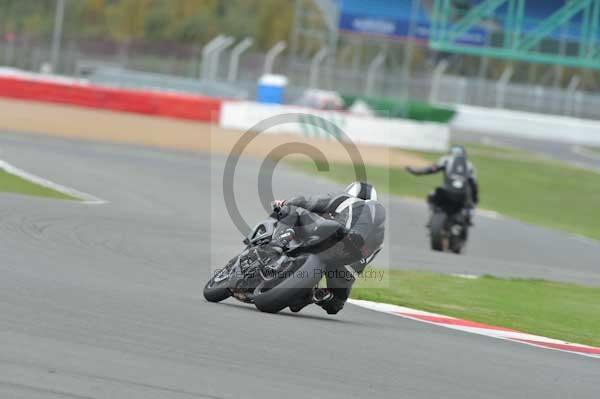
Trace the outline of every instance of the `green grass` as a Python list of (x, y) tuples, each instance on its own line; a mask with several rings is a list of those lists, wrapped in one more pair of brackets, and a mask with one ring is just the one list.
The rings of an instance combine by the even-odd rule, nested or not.
[(67, 200), (79, 200), (75, 198), (56, 191), (33, 183), (21, 178), (8, 173), (1, 169), (0, 170), (0, 193), (13, 193), (47, 198)]
[[(508, 280), (487, 276), (474, 280), (438, 274), (398, 270), (385, 270), (386, 278), (379, 282), (375, 280), (359, 280), (351, 294), (355, 298), (405, 306), (564, 340), (600, 347), (600, 288), (537, 280), (512, 279)], [(477, 168), (481, 187), (481, 206), (524, 221), (600, 239), (600, 174), (573, 167), (553, 160), (508, 148), (498, 148), (479, 145), (467, 145), (470, 157)], [(441, 176), (413, 177), (402, 169), (367, 166), (368, 178), (382, 191), (398, 195), (424, 199), (428, 192), (441, 183)], [(331, 172), (319, 174), (343, 183), (354, 180), (353, 168), (340, 164), (331, 164)], [(297, 167), (309, 173), (317, 173), (315, 165), (309, 162), (293, 162)], [(438, 158), (438, 154), (419, 154), (432, 162)]]
[[(489, 147), (481, 145), (467, 145), (471, 160), (477, 168), (480, 185), (481, 208), (493, 210), (505, 215), (530, 223), (566, 231), (600, 240), (600, 174), (520, 151), (504, 148)], [(368, 178), (383, 191), (402, 196), (408, 196), (424, 199), (428, 192), (441, 183), (441, 175), (414, 177), (406, 173), (403, 169), (367, 166)], [(354, 180), (353, 168), (342, 164), (332, 164), (330, 172), (320, 174), (343, 183)], [(316, 173), (316, 167), (310, 162), (293, 162), (296, 166), (307, 172)], [(423, 157), (432, 161), (438, 158), (438, 154), (418, 153)]]
[(352, 298), (399, 305), (508, 328), (512, 328), (520, 331), (593, 346), (600, 346), (600, 288), (539, 280), (503, 279), (487, 276), (472, 280), (458, 277), (423, 272), (396, 270), (384, 270), (387, 275), (381, 282), (376, 279), (359, 280), (352, 292)]

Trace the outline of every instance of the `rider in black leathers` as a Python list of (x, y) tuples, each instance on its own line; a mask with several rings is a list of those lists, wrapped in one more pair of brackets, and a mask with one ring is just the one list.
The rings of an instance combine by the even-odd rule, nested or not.
[(336, 314), (343, 308), (356, 278), (381, 249), (383, 244), (385, 227), (385, 209), (377, 200), (377, 193), (371, 184), (361, 182), (354, 182), (343, 193), (339, 194), (304, 197), (300, 196), (284, 201), (274, 201), (273, 206), (281, 215), (280, 221), (289, 226), (297, 227), (313, 223), (315, 214), (321, 217), (338, 221), (344, 229), (343, 238), (334, 245), (323, 250), (318, 254), (326, 269), (324, 273), (327, 280), (327, 288), (315, 290), (311, 296), (301, 298), (289, 307), (294, 313), (311, 303), (316, 303), (326, 310), (328, 314)]
[[(460, 146), (453, 146), (449, 154), (441, 158), (434, 165), (419, 169), (407, 166), (406, 170), (413, 175), (426, 175), (444, 172), (444, 181), (442, 186), (437, 188), (433, 193), (428, 196), (428, 203), (432, 209), (435, 196), (443, 196), (447, 198), (459, 198), (463, 203), (466, 214), (467, 224), (472, 225), (472, 212), (479, 201), (479, 189), (474, 166), (468, 160), (467, 153), (464, 147)], [(456, 182), (456, 175), (464, 178), (468, 184), (463, 186), (457, 187)]]

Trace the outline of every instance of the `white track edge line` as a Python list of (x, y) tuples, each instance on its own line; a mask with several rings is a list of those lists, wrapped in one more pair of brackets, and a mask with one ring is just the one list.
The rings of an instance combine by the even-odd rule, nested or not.
[[(457, 319), (453, 317), (400, 306), (363, 300), (348, 299), (348, 303), (370, 310), (387, 314), (398, 317), (436, 326), (463, 332), (480, 335), (512, 342), (544, 349), (558, 351), (596, 359), (600, 359), (600, 355), (583, 353), (560, 348), (554, 348), (542, 345), (545, 344), (557, 344), (593, 348), (587, 345), (568, 342), (551, 338), (513, 331), (488, 330), (483, 328), (475, 327), (464, 327), (452, 325), (446, 325), (418, 318), (417, 316), (422, 315), (441, 317), (451, 319)], [(524, 342), (519, 339), (531, 340), (540, 342)], [(411, 313), (416, 317), (410, 317)], [(398, 314), (400, 313), (409, 313), (407, 314)]]
[(571, 149), (574, 154), (582, 156), (596, 161), (600, 160), (600, 154), (599, 154), (584, 147), (579, 145), (575, 145), (571, 147)]
[(1, 169), (8, 173), (26, 180), (38, 185), (45, 187), (69, 196), (82, 200), (82, 203), (90, 205), (99, 205), (106, 204), (109, 202), (95, 196), (53, 182), (49, 180), (25, 171), (16, 167), (5, 161), (0, 160), (0, 169)]

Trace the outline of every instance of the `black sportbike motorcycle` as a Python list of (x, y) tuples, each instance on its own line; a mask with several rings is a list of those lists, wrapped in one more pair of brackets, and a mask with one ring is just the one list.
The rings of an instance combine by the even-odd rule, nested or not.
[[(304, 296), (312, 295), (324, 275), (324, 267), (319, 258), (319, 253), (344, 238), (346, 228), (336, 221), (323, 218), (315, 214), (311, 214), (312, 222), (301, 227), (292, 228), (279, 221), (280, 213), (274, 212), (268, 219), (258, 224), (249, 236), (244, 239), (245, 249), (211, 277), (204, 289), (204, 297), (211, 302), (219, 302), (232, 296), (245, 303), (252, 303), (262, 312), (277, 313)], [(286, 241), (287, 245), (283, 248), (267, 245), (273, 240)], [(296, 212), (295, 207), (288, 207), (290, 212)]]
[[(436, 251), (450, 251), (456, 254), (462, 253), (467, 242), (469, 230), (469, 225), (467, 216), (464, 205), (467, 194), (463, 191), (443, 188), (438, 187), (433, 194), (429, 197), (429, 201), (432, 211), (429, 227), (430, 232), (431, 248)], [(459, 185), (459, 183), (453, 183)]]

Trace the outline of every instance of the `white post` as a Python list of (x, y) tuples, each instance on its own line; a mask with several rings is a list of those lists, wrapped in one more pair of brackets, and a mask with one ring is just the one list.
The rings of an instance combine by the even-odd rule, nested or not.
[(458, 80), (458, 85), (460, 89), (459, 91), (458, 89), (458, 101), (456, 101), (460, 104), (465, 104), (466, 102), (465, 100), (466, 96), (468, 81), (466, 77), (463, 77)]
[(62, 36), (64, 18), (65, 4), (65, 0), (57, 0), (55, 14), (54, 28), (52, 41), (51, 54), (51, 68), (53, 73), (57, 72), (59, 64)]
[(573, 107), (575, 99), (576, 90), (580, 83), (580, 78), (576, 75), (571, 78), (571, 79), (567, 89), (567, 95), (565, 101), (564, 114), (567, 115), (573, 113)]
[(268, 52), (265, 59), (264, 70), (264, 74), (271, 74), (273, 70), (274, 63), (276, 58), (286, 49), (287, 45), (285, 42), (281, 41), (274, 45)]
[(503, 108), (504, 104), (506, 88), (513, 74), (513, 68), (510, 66), (505, 69), (497, 83), (496, 88), (496, 108)]
[(313, 58), (311, 63), (309, 85), (312, 88), (318, 88), (319, 84), (320, 72), (320, 67), (323, 62), (328, 55), (329, 51), (327, 47), (322, 47), (316, 54)]
[(239, 61), (242, 54), (246, 51), (253, 45), (254, 41), (252, 38), (248, 37), (243, 40), (239, 43), (232, 49), (229, 66), (228, 79), (229, 82), (234, 82), (237, 80), (239, 67)]
[(226, 49), (234, 43), (234, 39), (231, 37), (225, 37), (214, 50), (210, 59), (209, 68), (209, 78), (212, 82), (217, 79), (218, 75), (220, 56)]
[(535, 109), (538, 113), (541, 110), (544, 97), (544, 87), (540, 85), (539, 85), (535, 87), (534, 91), (535, 99), (534, 103), (535, 107)]
[(222, 35), (219, 35), (203, 47), (202, 52), (202, 67), (201, 76), (202, 80), (206, 80), (209, 78), (212, 54), (216, 48), (222, 44), (226, 37)]
[(381, 67), (382, 67), (386, 60), (386, 53), (382, 50), (373, 60), (369, 66), (367, 72), (366, 85), (365, 90), (366, 94), (370, 96), (374, 94), (376, 74)]
[(429, 102), (433, 104), (438, 101), (439, 90), (440, 82), (441, 84), (441, 79), (447, 68), (449, 64), (447, 60), (443, 58), (436, 66), (434, 70), (432, 81), (431, 89), (430, 91)]
[(581, 91), (577, 91), (574, 96), (575, 104), (574, 109), (573, 116), (578, 117), (582, 116), (581, 115), (581, 111), (583, 100), (583, 95)]

